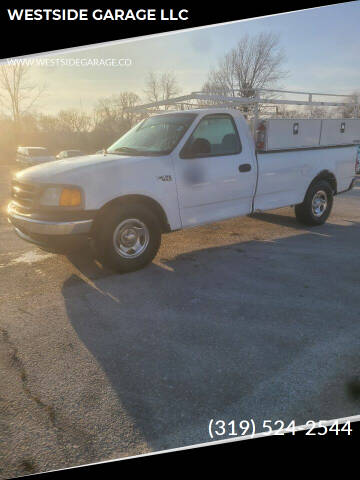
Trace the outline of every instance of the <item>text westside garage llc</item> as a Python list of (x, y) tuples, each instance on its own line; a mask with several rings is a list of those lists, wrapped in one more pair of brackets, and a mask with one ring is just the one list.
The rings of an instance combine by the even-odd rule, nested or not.
[(154, 20), (167, 21), (185, 21), (189, 20), (189, 10), (185, 9), (119, 9), (96, 9), (92, 10), (86, 9), (7, 9), (8, 16), (11, 21), (86, 21), (90, 20), (99, 21), (150, 21)]

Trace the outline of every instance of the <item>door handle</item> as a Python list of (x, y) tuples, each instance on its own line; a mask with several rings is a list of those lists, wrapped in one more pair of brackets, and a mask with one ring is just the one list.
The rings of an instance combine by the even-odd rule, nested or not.
[(243, 164), (242, 163), (239, 167), (239, 172), (247, 172), (251, 170), (251, 165), (247, 163)]

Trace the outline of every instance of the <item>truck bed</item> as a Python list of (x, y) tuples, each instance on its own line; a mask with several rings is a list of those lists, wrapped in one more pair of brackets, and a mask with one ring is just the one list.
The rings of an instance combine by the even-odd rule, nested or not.
[(333, 172), (336, 178), (336, 194), (348, 189), (355, 174), (355, 162), (357, 154), (357, 144), (348, 146), (324, 147), (297, 149), (290, 149), (279, 151), (257, 152), (258, 180), (254, 202), (254, 210), (265, 210), (290, 205), (294, 205), (302, 202), (309, 184), (316, 176), (325, 171)]

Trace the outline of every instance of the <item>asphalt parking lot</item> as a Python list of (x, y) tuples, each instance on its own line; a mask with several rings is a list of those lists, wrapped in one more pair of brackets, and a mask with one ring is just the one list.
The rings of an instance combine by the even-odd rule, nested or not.
[(252, 418), (260, 425), (265, 419), (291, 421), (301, 424), (308, 420), (330, 419), (360, 414), (360, 254), (360, 181), (353, 191), (336, 198), (332, 215), (326, 225), (310, 229), (298, 225), (290, 208), (227, 221), (164, 236), (161, 249), (153, 264), (142, 271), (120, 276), (105, 270), (86, 251), (68, 257), (46, 253), (18, 239), (7, 223), (4, 209), (8, 193), (8, 167), (2, 166), (0, 170), (0, 383), (0, 476), (6, 477), (110, 459), (209, 441), (208, 424), (210, 419), (239, 420)]

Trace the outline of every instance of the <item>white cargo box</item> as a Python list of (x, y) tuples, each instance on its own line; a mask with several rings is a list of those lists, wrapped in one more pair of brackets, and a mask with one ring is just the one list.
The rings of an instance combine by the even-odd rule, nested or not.
[(266, 125), (266, 131), (265, 150), (277, 150), (299, 148), (309, 148), (319, 146), (320, 135), (321, 131), (321, 119), (269, 119), (265, 121)]
[(260, 122), (265, 128), (264, 146), (260, 150), (278, 150), (304, 148), (313, 148), (318, 147), (356, 144), (360, 143), (360, 119), (355, 118), (351, 119), (267, 119)]
[(320, 146), (343, 145), (353, 144), (356, 143), (360, 143), (360, 119), (326, 119), (322, 120), (322, 125), (320, 141)]

